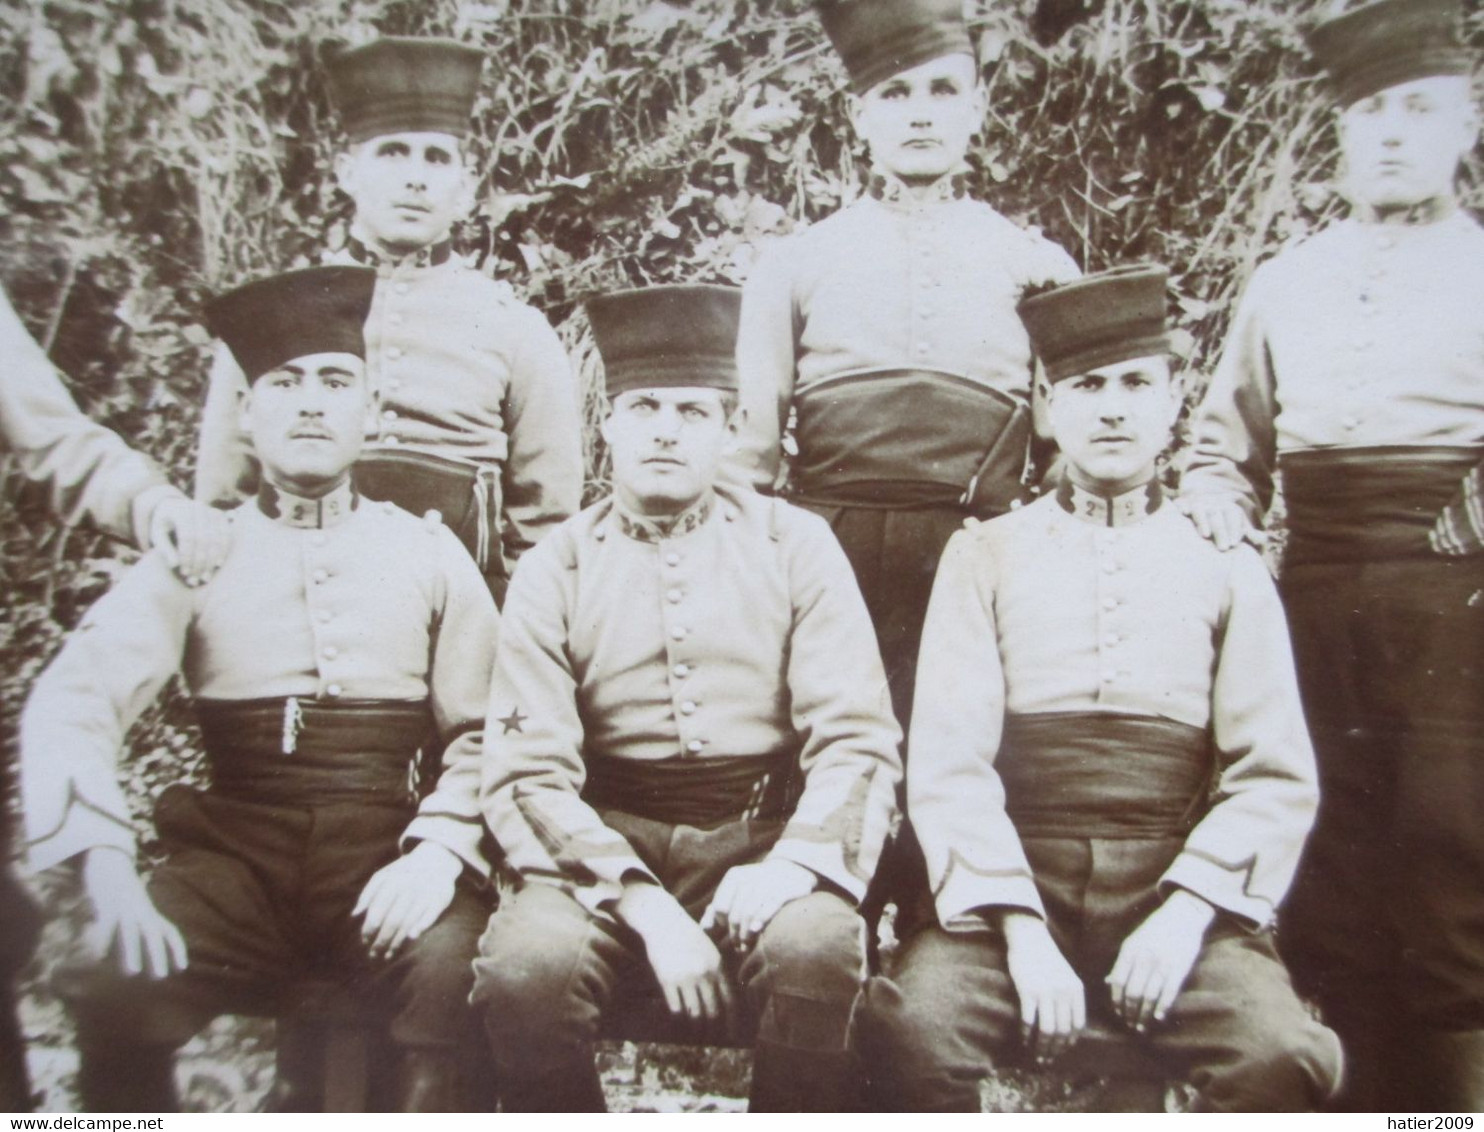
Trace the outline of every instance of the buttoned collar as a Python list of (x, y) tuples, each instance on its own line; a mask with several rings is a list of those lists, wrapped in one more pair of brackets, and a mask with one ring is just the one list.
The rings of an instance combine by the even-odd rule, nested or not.
[(1142, 521), (1159, 509), (1164, 501), (1163, 490), (1157, 479), (1123, 493), (1109, 496), (1089, 491), (1076, 484), (1067, 476), (1063, 476), (1056, 492), (1056, 501), (1067, 513), (1091, 525), (1111, 527), (1131, 525)]
[(410, 266), (417, 268), (423, 268), (441, 265), (449, 260), (452, 253), (451, 242), (447, 240), (439, 241), (402, 257), (396, 257), (367, 245), (353, 235), (347, 238), (346, 251), (356, 263), (371, 267), (387, 266), (392, 267)]
[(874, 170), (867, 181), (866, 190), (870, 197), (895, 210), (908, 212), (921, 210), (946, 202), (964, 199), (968, 196), (968, 178), (965, 172), (955, 172), (942, 177), (932, 184), (926, 193), (919, 194), (899, 178), (891, 174)]
[(1353, 210), (1354, 217), (1362, 224), (1410, 227), (1429, 225), (1448, 219), (1459, 211), (1458, 201), (1452, 196), (1443, 195), (1405, 208), (1395, 209), (1382, 213), (1368, 206), (1356, 204)]
[(619, 528), (625, 536), (640, 542), (653, 543), (681, 536), (697, 529), (704, 524), (712, 512), (715, 502), (714, 493), (709, 489), (694, 503), (677, 515), (664, 518), (658, 518), (638, 515), (627, 510), (615, 495), (613, 503), (613, 513)]
[(303, 497), (271, 484), (265, 479), (260, 484), (257, 497), (257, 504), (262, 513), (281, 525), (304, 529), (321, 529), (336, 526), (349, 518), (359, 504), (359, 497), (349, 479), (322, 497), (315, 498)]

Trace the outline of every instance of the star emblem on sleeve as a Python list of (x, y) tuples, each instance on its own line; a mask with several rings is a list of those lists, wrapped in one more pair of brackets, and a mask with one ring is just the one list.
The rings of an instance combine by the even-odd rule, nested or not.
[(522, 725), (529, 717), (521, 714), (518, 706), (514, 706), (508, 715), (497, 719), (504, 729), (502, 734), (519, 733), (524, 733)]

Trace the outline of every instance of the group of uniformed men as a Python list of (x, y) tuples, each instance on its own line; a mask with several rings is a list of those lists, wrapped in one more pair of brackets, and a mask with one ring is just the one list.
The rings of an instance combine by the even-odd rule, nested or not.
[[(462, 140), (480, 77), (480, 53), (446, 41), (386, 39), (336, 57), (329, 77), (349, 142), (335, 169), (356, 207), (349, 242), (324, 265), (253, 282), (211, 302), (205, 316), (219, 340), (198, 464), (199, 509), (69, 405), (46, 360), (7, 311), (3, 414), (9, 442), (58, 501), (153, 549), (98, 603), (36, 684), (21, 729), (23, 812), (32, 867), (77, 861), (109, 955), (58, 977), (77, 1024), (81, 1102), (90, 1110), (169, 1110), (173, 1052), (214, 1014), (261, 1008), (307, 973), (345, 981), (382, 1006), (396, 1062), (383, 1103), (406, 1112), (466, 1109), (491, 1071), (506, 1110), (602, 1109), (592, 1047), (606, 1015), (646, 996), (710, 1032), (754, 1035), (753, 1109), (876, 1109), (975, 1110), (989, 1065), (1019, 1047), (1051, 1060), (1095, 1020), (1147, 1040), (1210, 1109), (1484, 1108), (1484, 748), (1484, 463), (1484, 233), (1459, 207), (1453, 178), (1477, 136), (1457, 0), (1373, 0), (1320, 22), (1310, 42), (1333, 87), (1351, 215), (1257, 270), (1197, 418), (1178, 499), (1167, 495), (1160, 469), (1183, 398), (1169, 361), (1165, 269), (1138, 264), (1083, 278), (1067, 252), (963, 195), (962, 161), (986, 99), (959, 0), (835, 0), (819, 10), (846, 68), (874, 172), (861, 199), (767, 252), (745, 287), (661, 286), (592, 298), (587, 311), (605, 368), (613, 494), (582, 512), (577, 391), (561, 346), (543, 317), (450, 253), (449, 230), (471, 199)], [(165, 788), (154, 811), (164, 859), (144, 882), (116, 764), (131, 724), (177, 671), (195, 697), (210, 784)], [(1255, 550), (1280, 471), (1289, 519), (1281, 590)], [(861, 907), (896, 902), (896, 960), (873, 976)]]

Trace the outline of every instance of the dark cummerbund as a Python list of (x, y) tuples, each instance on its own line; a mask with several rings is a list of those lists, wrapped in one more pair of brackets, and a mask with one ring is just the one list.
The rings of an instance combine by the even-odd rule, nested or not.
[(797, 455), (792, 462), (793, 495), (815, 505), (904, 508), (959, 504), (980, 518), (1005, 512), (1016, 498), (1024, 498), (1023, 480), (1031, 432), (1029, 407), (1010, 396), (954, 373), (896, 368), (836, 375), (801, 390), (795, 398)]
[(1214, 765), (1208, 730), (1161, 718), (1089, 712), (1051, 712), (1007, 716), (996, 768), (1004, 785), (1008, 814), (1021, 837), (1128, 838), (1184, 836), (1205, 813)]
[(421, 749), (436, 740), (436, 724), (426, 701), (355, 700), (326, 703), (307, 698), (275, 697), (242, 701), (196, 700), (196, 709), (211, 770), (211, 788), (215, 792), (246, 801), (300, 807), (369, 802), (403, 804), (413, 801), (413, 768)]
[(499, 551), (499, 482), (493, 468), (449, 459), (420, 451), (379, 448), (365, 450), (353, 469), (357, 490), (367, 499), (391, 502), (419, 517), (435, 509), (485, 573), (500, 571), (502, 561)]
[(797, 754), (787, 753), (771, 756), (729, 756), (694, 759), (633, 760), (595, 754), (585, 754), (586, 780), (582, 798), (595, 809), (611, 809), (655, 821), (706, 829), (738, 819), (774, 819), (789, 816), (797, 802)]
[(1484, 457), (1484, 447), (1434, 446), (1384, 446), (1374, 447), (1308, 450), (1282, 453), (1279, 460), (1289, 529), (1284, 565), (1345, 562), (1434, 555), (1427, 538), (1443, 508), (1459, 493), (1464, 478)]

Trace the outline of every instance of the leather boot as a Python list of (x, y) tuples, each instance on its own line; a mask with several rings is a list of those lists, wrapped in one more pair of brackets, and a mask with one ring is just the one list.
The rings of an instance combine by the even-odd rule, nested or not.
[(760, 1041), (755, 1048), (748, 1112), (856, 1112), (862, 1110), (863, 1077), (854, 1056), (848, 1053), (822, 1053), (792, 1049)]
[(121, 1042), (91, 1042), (80, 1040), (77, 1084), (81, 1110), (90, 1113), (179, 1112), (174, 1073), (174, 1048), (164, 1046), (138, 1045)]
[(1423, 1031), (1418, 1035), (1415, 1045), (1420, 1100), (1428, 1110), (1443, 1112), (1484, 1112), (1484, 1030), (1466, 1031)]
[(568, 1068), (560, 1068), (523, 1078), (506, 1067), (498, 1072), (498, 1082), (502, 1111), (535, 1113), (578, 1112), (599, 1113), (607, 1111), (606, 1101), (595, 1065), (590, 1058), (585, 1066), (572, 1065)]
[(401, 1053), (398, 1059), (392, 1109), (400, 1113), (453, 1113), (470, 1111), (468, 1091), (461, 1059), (455, 1051), (408, 1050)]

